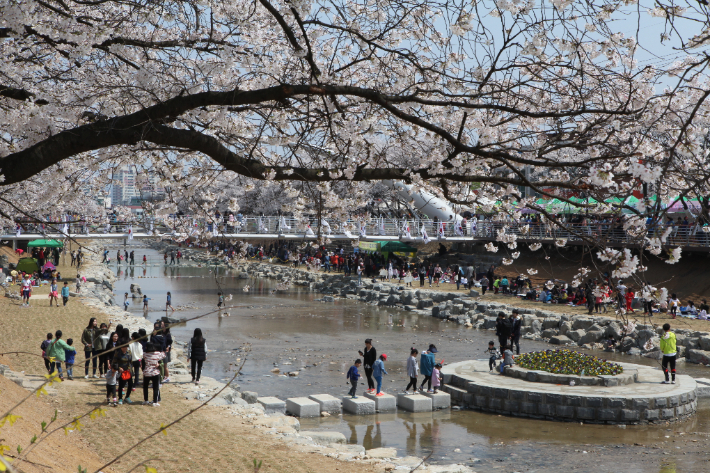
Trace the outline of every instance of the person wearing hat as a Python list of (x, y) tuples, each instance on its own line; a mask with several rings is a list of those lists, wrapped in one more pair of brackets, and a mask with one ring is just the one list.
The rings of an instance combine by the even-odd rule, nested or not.
[(372, 340), (369, 338), (365, 340), (365, 347), (364, 351), (358, 351), (359, 355), (363, 357), (363, 362), (365, 373), (367, 380), (368, 384), (368, 388), (366, 392), (370, 393), (375, 391), (375, 384), (373, 378), (373, 365), (377, 359), (377, 355), (376, 350), (372, 345)]
[(423, 391), (424, 384), (428, 383), (428, 392), (432, 392), (432, 378), (434, 367), (436, 363), (434, 354), (438, 352), (434, 344), (430, 344), (428, 350), (422, 352), (421, 356), (420, 371), (425, 377), (419, 389), (421, 391)]
[(513, 344), (516, 349), (516, 354), (519, 355), (520, 353), (520, 346), (519, 342), (521, 334), (522, 319), (521, 318), (518, 309), (513, 309), (512, 313), (510, 317), (512, 326), (510, 342), (511, 348), (512, 349)]
[(383, 374), (388, 374), (384, 367), (384, 363), (387, 359), (387, 354), (383, 354), (374, 362), (373, 369), (373, 376), (377, 383), (376, 396), (384, 396), (384, 393), (381, 392), (382, 380)]

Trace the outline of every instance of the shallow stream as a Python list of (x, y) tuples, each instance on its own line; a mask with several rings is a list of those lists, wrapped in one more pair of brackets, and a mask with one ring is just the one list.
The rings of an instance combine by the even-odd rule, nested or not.
[[(227, 302), (229, 317), (220, 317), (215, 313), (172, 330), (175, 338), (186, 342), (196, 327), (201, 328), (207, 341), (209, 352), (204, 375), (226, 380), (245, 356), (247, 360), (238, 381), (242, 389), (280, 398), (324, 393), (340, 396), (347, 392), (345, 373), (363, 347), (365, 338), (372, 338), (378, 353), (388, 353), (383, 389), (391, 393), (402, 390), (407, 382), (405, 366), (410, 347), (425, 349), (433, 342), (438, 348), (437, 360), (452, 362), (481, 357), (494, 332), (468, 329), (457, 324), (392, 308), (380, 308), (360, 302), (339, 299), (332, 303), (314, 302), (319, 295), (298, 287), (278, 292), (272, 280), (238, 279), (236, 272), (219, 268), (140, 266), (110, 264), (119, 278), (114, 288), (117, 302), (121, 302), (131, 283), (138, 283), (149, 298), (149, 311), (143, 312), (141, 300), (134, 299), (128, 310), (155, 321), (165, 314), (166, 292), (171, 291), (176, 318), (187, 318), (215, 311), (218, 291), (234, 298)], [(594, 450), (604, 458), (622, 454), (611, 449), (656, 443), (662, 446), (682, 435), (710, 431), (710, 403), (703, 399), (693, 420), (670, 426), (630, 426), (626, 427), (570, 424), (505, 417), (471, 411), (450, 411), (421, 414), (400, 413), (358, 417), (349, 416), (301, 420), (302, 430), (336, 430), (344, 433), (349, 442), (363, 445), (367, 448), (394, 447), (403, 455), (430, 456), (430, 462), (460, 462), (514, 471), (517, 465), (528, 465), (522, 471), (557, 471), (555, 457), (561, 455), (585, 455)], [(596, 352), (596, 355), (621, 361), (657, 366), (657, 360)], [(708, 378), (707, 368), (681, 363), (679, 373)], [(678, 459), (678, 471), (695, 471), (696, 458), (685, 455)], [(546, 343), (521, 340), (521, 350), (526, 351), (550, 347)], [(644, 459), (633, 460), (625, 471), (650, 471)], [(161, 256), (154, 249), (136, 250), (137, 263), (145, 253), (152, 261)], [(271, 371), (277, 367), (281, 372), (298, 371), (297, 377), (280, 376)], [(676, 459), (676, 446), (669, 446), (665, 458)], [(242, 351), (248, 344), (252, 350), (247, 355)], [(360, 394), (367, 387), (360, 385)]]

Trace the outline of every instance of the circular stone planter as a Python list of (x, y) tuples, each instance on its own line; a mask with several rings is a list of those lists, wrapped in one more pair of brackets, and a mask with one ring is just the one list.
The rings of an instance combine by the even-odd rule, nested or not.
[(503, 376), (488, 369), (488, 360), (458, 362), (445, 366), (442, 370), (444, 381), (443, 390), (451, 395), (452, 403), (481, 411), (514, 416), (560, 421), (606, 424), (634, 424), (672, 422), (686, 419), (697, 412), (697, 384), (692, 377), (685, 375), (676, 376), (677, 384), (660, 384), (664, 376), (660, 370), (640, 365), (621, 363), (625, 375), (635, 371), (635, 383), (618, 385), (576, 385), (535, 382), (511, 376)]
[(517, 366), (507, 366), (503, 375), (524, 380), (530, 382), (557, 384), (569, 384), (573, 381), (575, 385), (586, 386), (616, 386), (627, 385), (636, 383), (638, 376), (638, 370), (625, 368), (623, 373), (618, 375), (583, 376), (562, 374), (556, 374), (545, 371), (537, 370), (531, 370)]

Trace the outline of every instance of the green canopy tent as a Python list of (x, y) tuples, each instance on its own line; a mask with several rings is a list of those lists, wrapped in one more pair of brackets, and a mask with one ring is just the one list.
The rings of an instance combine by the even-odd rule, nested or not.
[(34, 240), (28, 243), (28, 247), (32, 248), (33, 247), (40, 247), (59, 248), (63, 248), (63, 243), (59, 241), (52, 239), (37, 239), (39, 240)]
[(20, 259), (15, 268), (19, 272), (32, 273), (40, 269), (37, 259), (29, 257), (25, 257)]
[(575, 204), (581, 204), (579, 205), (570, 205), (566, 212), (577, 214), (581, 213), (590, 212), (594, 213), (594, 208), (584, 207), (586, 205), (593, 206), (599, 202), (590, 197), (585, 198), (573, 197), (568, 199)]

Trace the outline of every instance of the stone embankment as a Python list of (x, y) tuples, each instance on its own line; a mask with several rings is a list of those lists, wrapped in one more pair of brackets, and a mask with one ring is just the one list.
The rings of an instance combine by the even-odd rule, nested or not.
[[(314, 272), (282, 265), (263, 263), (247, 263), (237, 267), (241, 278), (256, 277), (272, 278), (283, 283), (305, 287), (324, 295), (321, 301), (332, 302), (337, 297), (353, 299), (380, 306), (394, 307), (461, 324), (478, 330), (495, 330), (497, 312), (510, 313), (516, 305), (488, 301), (480, 297), (477, 290), (453, 292), (435, 291), (413, 288), (398, 284), (363, 279), (359, 286), (356, 278), (346, 277), (337, 273)], [(568, 347), (601, 348), (601, 342), (611, 336), (618, 342), (617, 350), (630, 355), (640, 355), (660, 359), (659, 336), (663, 330), (650, 324), (635, 324), (633, 332), (627, 333), (623, 322), (610, 317), (567, 314), (545, 310), (545, 305), (541, 304), (539, 309), (518, 308), (522, 318), (522, 338), (547, 342), (554, 345)], [(675, 328), (679, 356), (689, 362), (710, 366), (710, 332)]]

